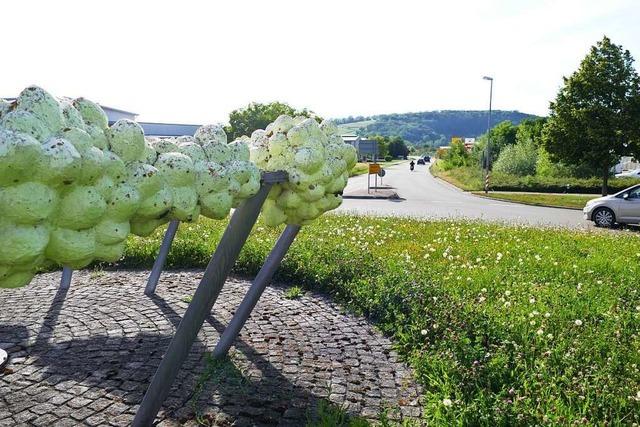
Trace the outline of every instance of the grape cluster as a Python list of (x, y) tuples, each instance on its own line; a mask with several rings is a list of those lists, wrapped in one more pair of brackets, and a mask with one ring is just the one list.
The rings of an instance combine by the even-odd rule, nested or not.
[(342, 203), (341, 193), (346, 185), (350, 172), (357, 160), (355, 148), (343, 141), (334, 123), (326, 120), (319, 124), (314, 118), (296, 117), (282, 115), (264, 129), (254, 131), (250, 139), (251, 159), (261, 169), (267, 171), (288, 171), (289, 181), (273, 187), (263, 207), (263, 214), (266, 225), (275, 226), (283, 223), (303, 225), (307, 224), (327, 211), (334, 209)]
[(231, 207), (256, 193), (260, 185), (259, 169), (249, 161), (249, 148), (241, 142), (228, 143), (221, 126), (205, 126), (199, 129), (194, 138), (182, 137), (175, 140), (146, 140), (142, 128), (131, 120), (119, 120), (109, 128), (107, 116), (97, 104), (85, 99), (57, 99), (39, 87), (32, 86), (24, 90), (14, 102), (0, 102), (0, 240), (0, 287), (15, 287), (27, 284), (39, 268), (50, 264), (81, 268), (95, 261), (115, 262), (122, 257), (128, 234), (148, 235), (157, 227), (171, 220), (194, 221), (201, 215), (219, 219), (227, 216)]
[(265, 222), (272, 226), (280, 224), (306, 224), (341, 203), (341, 194), (356, 159), (355, 149), (342, 141), (335, 125), (327, 121), (319, 125), (314, 119), (282, 116), (262, 130), (228, 143), (226, 134), (220, 125), (207, 125), (199, 128), (193, 137), (163, 138), (146, 137), (138, 124), (129, 120), (119, 120), (110, 126), (106, 114), (98, 105), (86, 99), (57, 99), (41, 88), (34, 86), (24, 89), (14, 102), (0, 101), (0, 271), (0, 287), (16, 287), (26, 285), (38, 269), (50, 265), (62, 265), (77, 269), (96, 261), (114, 262), (122, 258), (127, 235), (148, 236), (159, 226), (172, 220), (196, 221), (200, 215), (215, 219), (224, 219), (233, 207), (256, 194), (260, 187), (260, 170), (289, 172), (289, 181), (273, 187), (263, 208)]

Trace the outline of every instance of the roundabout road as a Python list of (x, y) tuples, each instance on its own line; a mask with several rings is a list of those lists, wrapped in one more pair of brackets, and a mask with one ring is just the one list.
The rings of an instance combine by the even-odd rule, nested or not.
[[(397, 200), (373, 199), (345, 199), (338, 211), (361, 214), (421, 217), (422, 218), (473, 219), (517, 224), (589, 228), (591, 224), (584, 220), (581, 211), (556, 208), (539, 207), (486, 199), (466, 193), (443, 181), (432, 176), (429, 170), (429, 165), (417, 165), (413, 172), (409, 170), (408, 163), (401, 163), (387, 169), (387, 173), (383, 180), (384, 185), (395, 188), (401, 199)], [(345, 193), (357, 189), (366, 189), (368, 175), (361, 175), (350, 179)]]

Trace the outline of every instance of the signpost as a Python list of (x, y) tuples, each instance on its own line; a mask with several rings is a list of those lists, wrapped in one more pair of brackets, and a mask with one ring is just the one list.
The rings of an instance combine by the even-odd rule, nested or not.
[(382, 177), (385, 173), (380, 164), (376, 163), (369, 163), (368, 175), (367, 180), (367, 188), (369, 194), (371, 189), (370, 177), (371, 175), (375, 175), (374, 191), (377, 191), (378, 185), (378, 176)]

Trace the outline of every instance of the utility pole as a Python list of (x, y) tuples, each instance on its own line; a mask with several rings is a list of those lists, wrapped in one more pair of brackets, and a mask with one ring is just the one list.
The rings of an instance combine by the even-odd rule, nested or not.
[(488, 193), (490, 176), (490, 135), (491, 125), (492, 103), (492, 97), (493, 77), (483, 76), (483, 79), (490, 81), (490, 87), (489, 110), (488, 118), (487, 135), (487, 141), (485, 159), (485, 183), (484, 188), (485, 194)]

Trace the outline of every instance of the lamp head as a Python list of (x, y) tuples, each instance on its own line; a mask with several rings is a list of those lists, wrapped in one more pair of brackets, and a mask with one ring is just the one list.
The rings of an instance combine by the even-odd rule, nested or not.
[(483, 79), (486, 80), (492, 81), (493, 79), (492, 77), (484, 76), (483, 75)]

